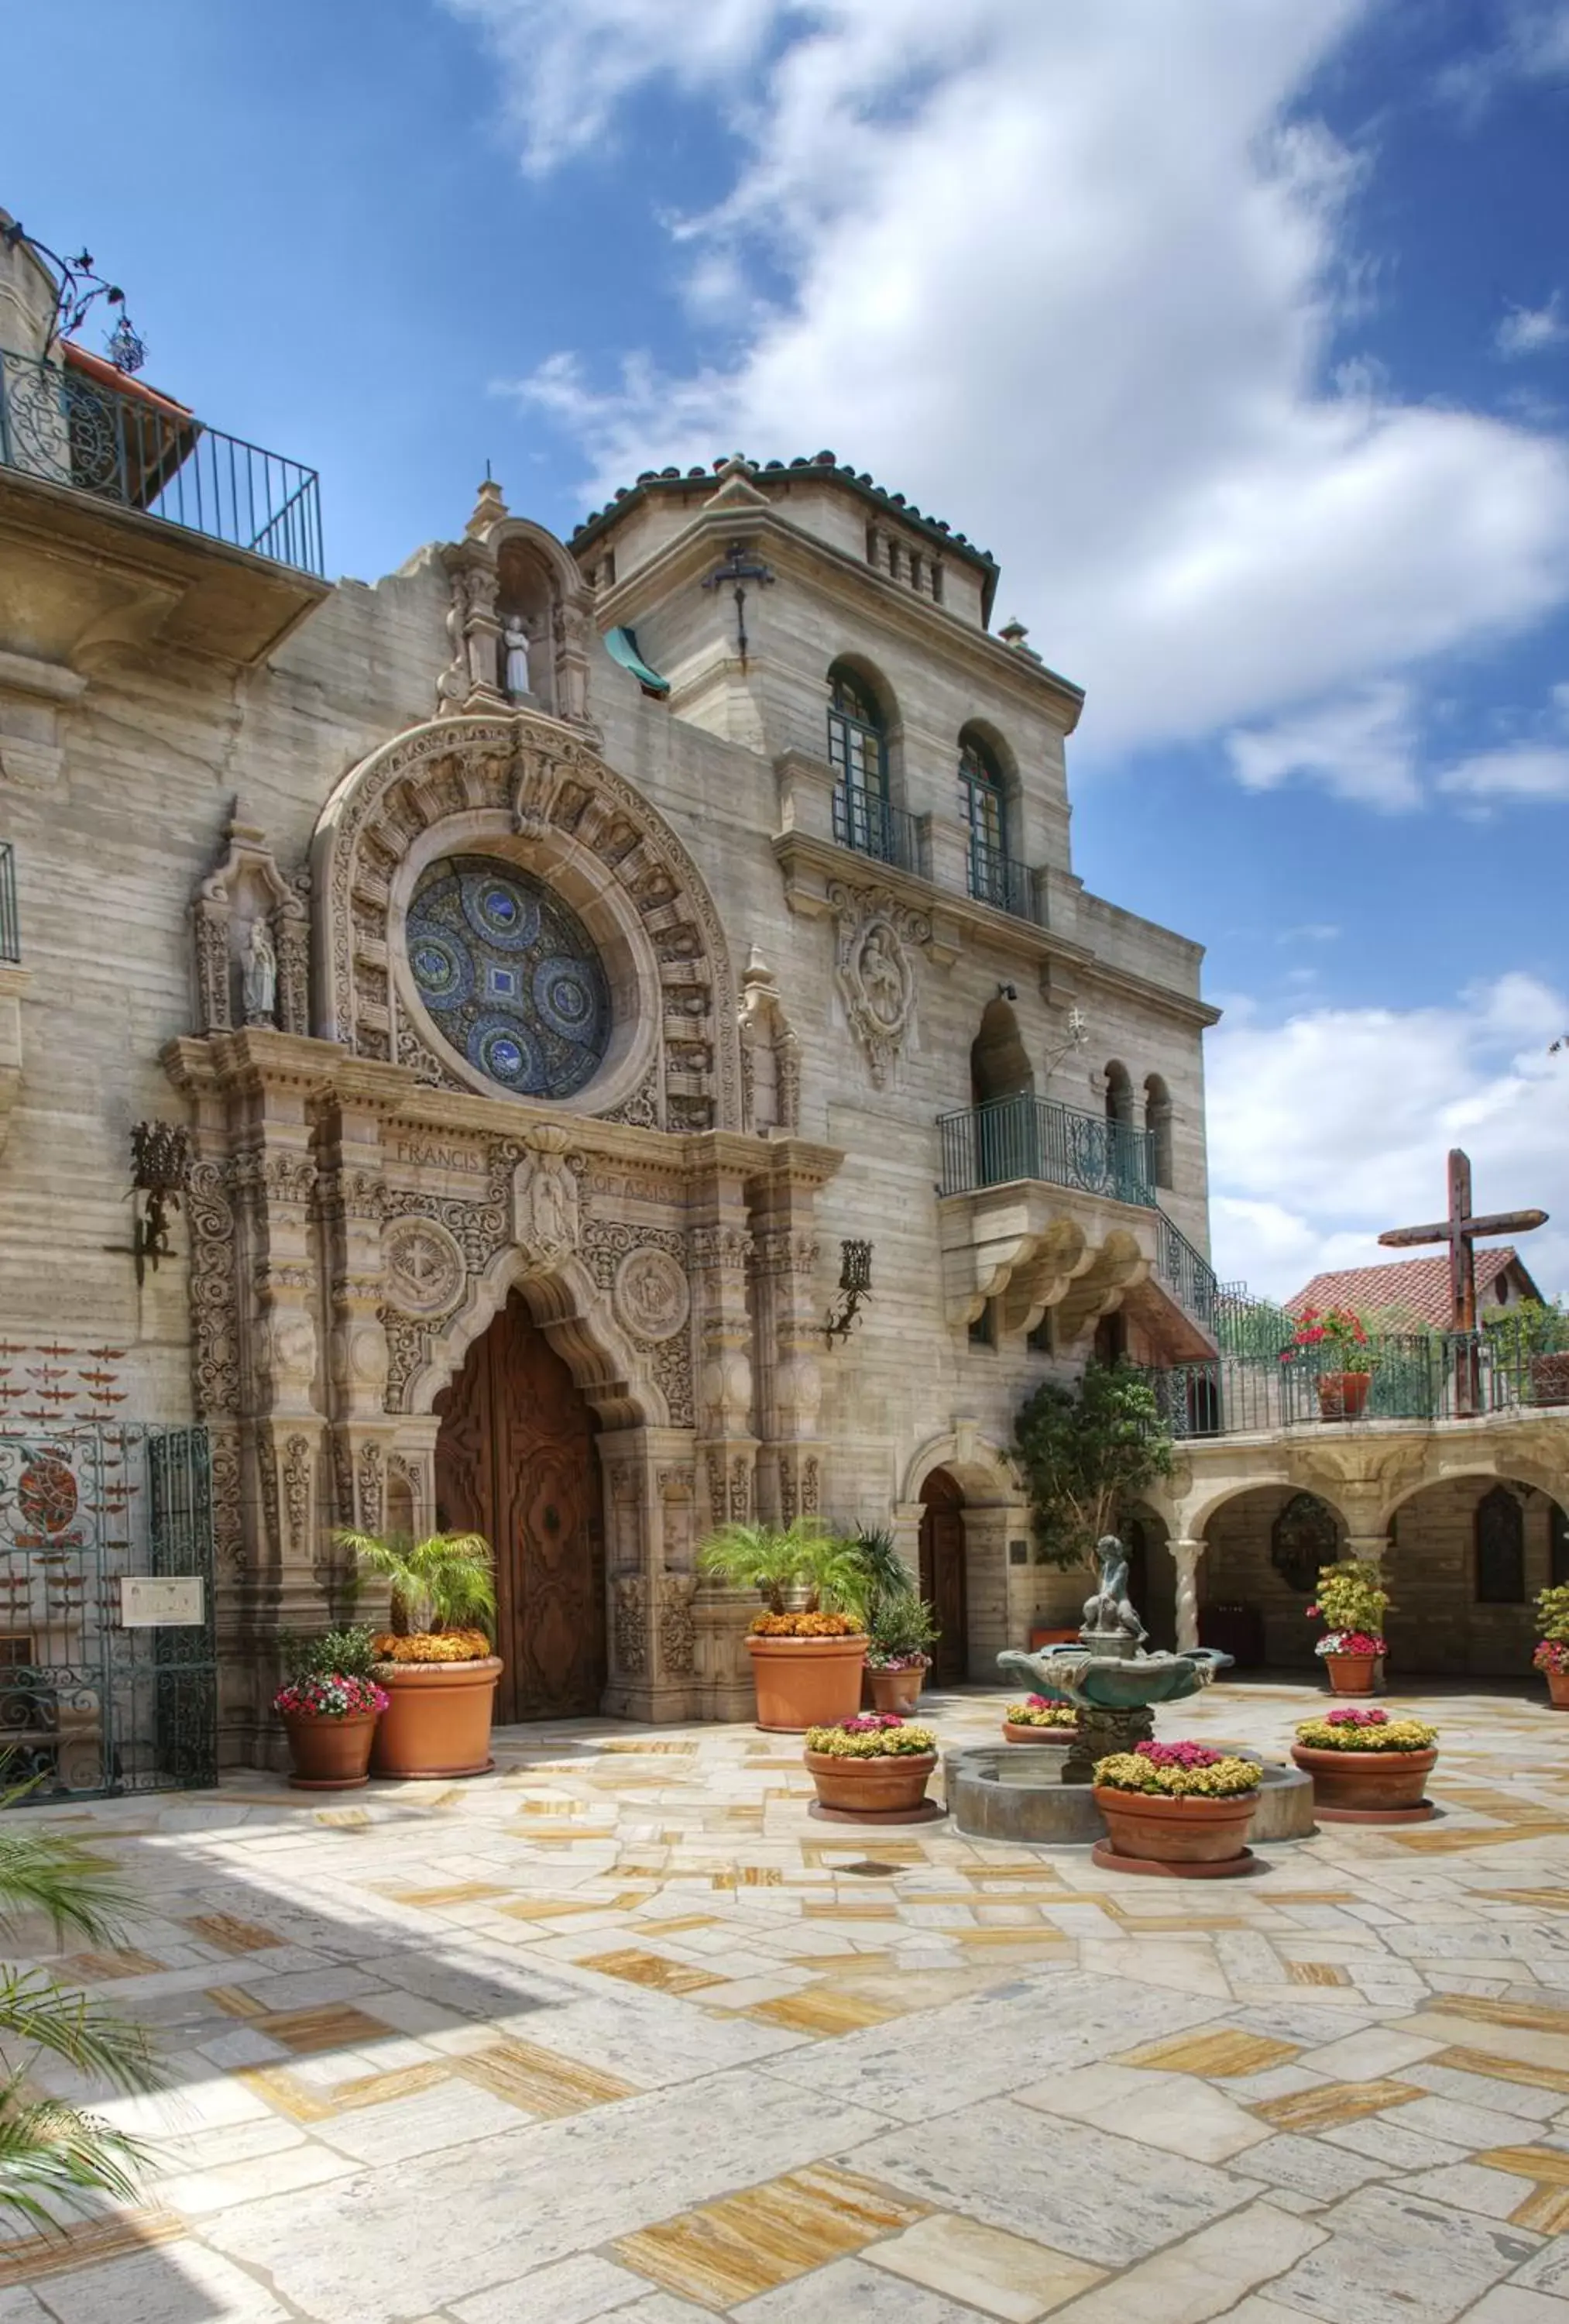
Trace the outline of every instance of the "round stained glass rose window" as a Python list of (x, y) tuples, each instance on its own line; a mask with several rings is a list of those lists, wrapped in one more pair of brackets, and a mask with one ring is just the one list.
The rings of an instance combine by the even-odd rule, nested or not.
[(408, 964), (422, 1001), (443, 1035), (480, 1074), (512, 1093), (534, 1097), (565, 1099), (589, 1082), (604, 1055), (611, 1027), (608, 985), (598, 953), (577, 915), (548, 889), (511, 865), (476, 856), (439, 861), (422, 874), (408, 910), (406, 936)]

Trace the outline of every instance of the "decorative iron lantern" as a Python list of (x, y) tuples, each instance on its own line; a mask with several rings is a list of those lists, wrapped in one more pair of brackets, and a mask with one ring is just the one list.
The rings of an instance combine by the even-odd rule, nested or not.
[(848, 1239), (841, 1242), (841, 1267), (837, 1300), (823, 1328), (825, 1338), (830, 1342), (849, 1333), (864, 1302), (872, 1295), (871, 1265), (873, 1244), (868, 1240)]

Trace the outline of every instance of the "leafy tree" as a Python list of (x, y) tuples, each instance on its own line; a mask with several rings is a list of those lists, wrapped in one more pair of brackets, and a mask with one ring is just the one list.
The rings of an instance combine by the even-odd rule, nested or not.
[[(135, 2173), (146, 2160), (138, 2142), (84, 2109), (39, 2093), (32, 2076), (41, 2055), (49, 2054), (125, 2092), (147, 2091), (159, 2082), (144, 2029), (54, 1981), (44, 1968), (0, 1968), (0, 2205), (40, 2228), (58, 2228), (60, 2207), (87, 2209), (86, 2198), (106, 2194), (128, 2201), (136, 2196)], [(130, 1892), (77, 1840), (8, 1819), (0, 1830), (0, 1939), (21, 1950), (26, 1922), (41, 1914), (51, 1925), (58, 1941), (70, 1935), (96, 1946), (113, 1945), (134, 1904)], [(21, 1794), (14, 1791), (0, 1802), (0, 1811), (11, 1807)]]
[(1115, 1529), (1123, 1511), (1157, 1479), (1170, 1475), (1173, 1465), (1171, 1440), (1152, 1389), (1139, 1370), (1121, 1361), (1109, 1366), (1092, 1360), (1073, 1388), (1043, 1381), (1022, 1409), (1015, 1421), (1014, 1452), (1030, 1490), (1036, 1545), (1051, 1563), (1065, 1567), (1086, 1563), (1099, 1536)]

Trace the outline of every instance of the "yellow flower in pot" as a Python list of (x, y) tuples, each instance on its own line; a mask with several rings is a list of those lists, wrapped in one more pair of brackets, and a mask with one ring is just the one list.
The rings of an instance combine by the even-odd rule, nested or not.
[(494, 1694), (502, 1666), (491, 1644), (496, 1609), (493, 1551), (482, 1536), (471, 1533), (374, 1536), (344, 1529), (334, 1537), (362, 1568), (382, 1576), (390, 1585), (391, 1630), (376, 1636), (375, 1679), (390, 1699), (375, 1731), (371, 1772), (390, 1777), (453, 1777), (486, 1772), (494, 1763), (489, 1748)]

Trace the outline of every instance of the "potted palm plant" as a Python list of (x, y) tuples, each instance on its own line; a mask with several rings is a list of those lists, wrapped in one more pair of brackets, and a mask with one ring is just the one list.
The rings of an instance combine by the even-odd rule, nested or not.
[(1333, 1692), (1344, 1694), (1368, 1694), (1373, 1691), (1387, 1646), (1381, 1627), (1390, 1602), (1376, 1565), (1368, 1561), (1345, 1560), (1318, 1572), (1317, 1600), (1306, 1609), (1308, 1618), (1321, 1619), (1328, 1626), (1314, 1650), (1325, 1662)]
[(1373, 1345), (1361, 1318), (1348, 1307), (1335, 1307), (1326, 1310), (1307, 1309), (1298, 1320), (1294, 1338), (1280, 1353), (1280, 1362), (1314, 1370), (1321, 1418), (1326, 1421), (1348, 1421), (1362, 1417), (1366, 1408), (1376, 1357)]
[(1245, 1844), (1261, 1784), (1261, 1769), (1255, 1762), (1188, 1741), (1167, 1744), (1150, 1739), (1139, 1742), (1133, 1752), (1110, 1755), (1095, 1763), (1093, 1797), (1107, 1825), (1107, 1839), (1093, 1849), (1094, 1861), (1110, 1869), (1204, 1877), (1231, 1877), (1249, 1870), (1254, 1860)]
[(935, 1732), (928, 1726), (905, 1723), (897, 1714), (873, 1711), (808, 1729), (804, 1760), (818, 1793), (812, 1812), (830, 1820), (896, 1823), (931, 1820), (944, 1812), (925, 1797), (926, 1784), (938, 1762)]
[(357, 1626), (317, 1636), (285, 1639), (286, 1683), (274, 1698), (273, 1710), (282, 1717), (289, 1742), (292, 1786), (313, 1791), (361, 1787), (366, 1783), (377, 1719), (389, 1706), (389, 1697), (372, 1675), (375, 1650), (373, 1634), (368, 1626)]
[(1431, 1818), (1434, 1807), (1424, 1797), (1425, 1782), (1436, 1761), (1437, 1729), (1417, 1720), (1393, 1720), (1381, 1708), (1356, 1709), (1348, 1706), (1298, 1724), (1291, 1756), (1297, 1766), (1312, 1777), (1316, 1815), (1322, 1821), (1378, 1823), (1411, 1821)]
[(502, 1665), (491, 1643), (495, 1613), (493, 1553), (482, 1535), (440, 1532), (418, 1539), (408, 1535), (374, 1536), (344, 1529), (335, 1537), (362, 1568), (383, 1577), (390, 1585), (390, 1630), (375, 1636), (372, 1676), (390, 1699), (374, 1733), (371, 1772), (389, 1777), (452, 1777), (485, 1773), (494, 1764), (489, 1748), (494, 1693)]
[(801, 1518), (784, 1527), (737, 1520), (720, 1528), (700, 1546), (699, 1572), (729, 1586), (757, 1591), (765, 1609), (753, 1619), (747, 1640), (757, 1694), (757, 1724), (765, 1730), (796, 1732), (850, 1717), (858, 1711), (867, 1636), (864, 1626), (865, 1572), (853, 1544), (833, 1536), (813, 1519)]
[(1569, 1583), (1546, 1589), (1537, 1596), (1536, 1608), (1541, 1637), (1533, 1655), (1533, 1666), (1546, 1675), (1552, 1706), (1569, 1710)]

